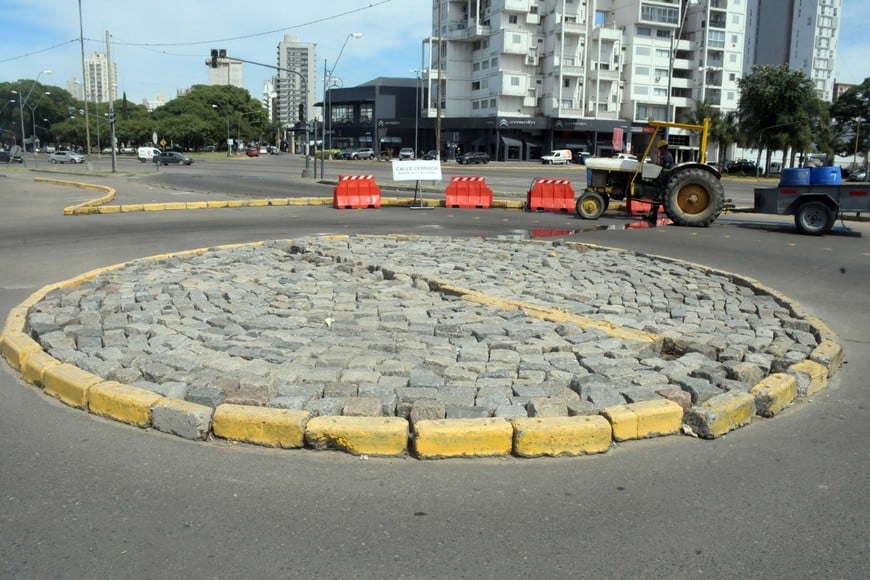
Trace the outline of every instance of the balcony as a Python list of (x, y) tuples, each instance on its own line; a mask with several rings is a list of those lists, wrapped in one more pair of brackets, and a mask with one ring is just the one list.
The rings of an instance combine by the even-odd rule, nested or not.
[(478, 25), (476, 21), (472, 20), (455, 20), (445, 24), (443, 28), (443, 37), (447, 40), (461, 41), (464, 40), (479, 40), (484, 38), (488, 38), (491, 34), (491, 27), (488, 25)]
[(597, 26), (593, 29), (592, 36), (592, 40), (607, 41), (620, 41), (622, 38), (622, 29)]
[(620, 76), (618, 67), (614, 66), (609, 63), (595, 61), (591, 61), (591, 66), (587, 73), (588, 79), (592, 81), (599, 80), (615, 81), (619, 80)]

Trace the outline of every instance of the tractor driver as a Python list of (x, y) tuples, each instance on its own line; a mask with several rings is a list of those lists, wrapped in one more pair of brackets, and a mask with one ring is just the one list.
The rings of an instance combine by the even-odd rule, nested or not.
[(668, 144), (666, 140), (661, 140), (657, 143), (658, 153), (658, 164), (662, 167), (662, 171), (660, 174), (660, 179), (662, 184), (666, 184), (669, 178), (670, 171), (674, 164), (674, 158), (668, 149)]

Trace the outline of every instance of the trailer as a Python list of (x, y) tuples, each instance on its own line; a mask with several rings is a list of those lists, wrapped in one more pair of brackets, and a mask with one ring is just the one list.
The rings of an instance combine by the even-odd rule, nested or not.
[(796, 228), (803, 234), (814, 235), (822, 235), (831, 230), (838, 216), (846, 213), (859, 215), (864, 212), (870, 212), (870, 183), (845, 183), (841, 184), (795, 185), (781, 184), (774, 188), (755, 188), (754, 193), (754, 212), (764, 214), (793, 215)]

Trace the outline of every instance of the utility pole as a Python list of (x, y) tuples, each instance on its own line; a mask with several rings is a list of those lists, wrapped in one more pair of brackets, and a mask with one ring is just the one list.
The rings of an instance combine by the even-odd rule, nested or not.
[(83, 80), (85, 125), (86, 135), (86, 149), (85, 154), (87, 162), (87, 168), (91, 170), (90, 155), (90, 132), (89, 123), (88, 100), (88, 91), (87, 72), (85, 62), (85, 57), (83, 39), (83, 26), (82, 15), (81, 0), (78, 0), (78, 6), (80, 30), (80, 44)]
[(112, 64), (110, 48), (110, 34), (106, 31), (106, 46), (108, 73), (109, 91), (109, 106), (108, 119), (110, 124), (111, 130), (110, 136), (112, 153), (111, 152), (112, 166), (112, 171), (114, 174), (117, 170), (116, 165), (116, 149), (115, 116), (113, 105), (113, 87)]

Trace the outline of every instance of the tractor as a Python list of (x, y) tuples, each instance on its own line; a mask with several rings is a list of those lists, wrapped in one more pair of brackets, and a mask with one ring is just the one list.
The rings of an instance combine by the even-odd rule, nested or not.
[[(724, 192), (717, 169), (705, 163), (707, 139), (710, 119), (706, 118), (703, 125), (649, 121), (654, 130), (643, 156), (638, 160), (627, 158), (587, 158), (586, 163), (588, 180), (587, 187), (576, 201), (576, 211), (581, 218), (594, 220), (602, 215), (611, 200), (637, 200), (651, 204), (653, 218), (661, 205), (669, 219), (677, 225), (700, 227), (707, 226), (717, 219), (725, 204)], [(664, 175), (662, 166), (647, 161), (661, 128), (677, 128), (699, 131), (701, 135), (700, 158), (698, 162), (686, 162), (675, 165)]]

